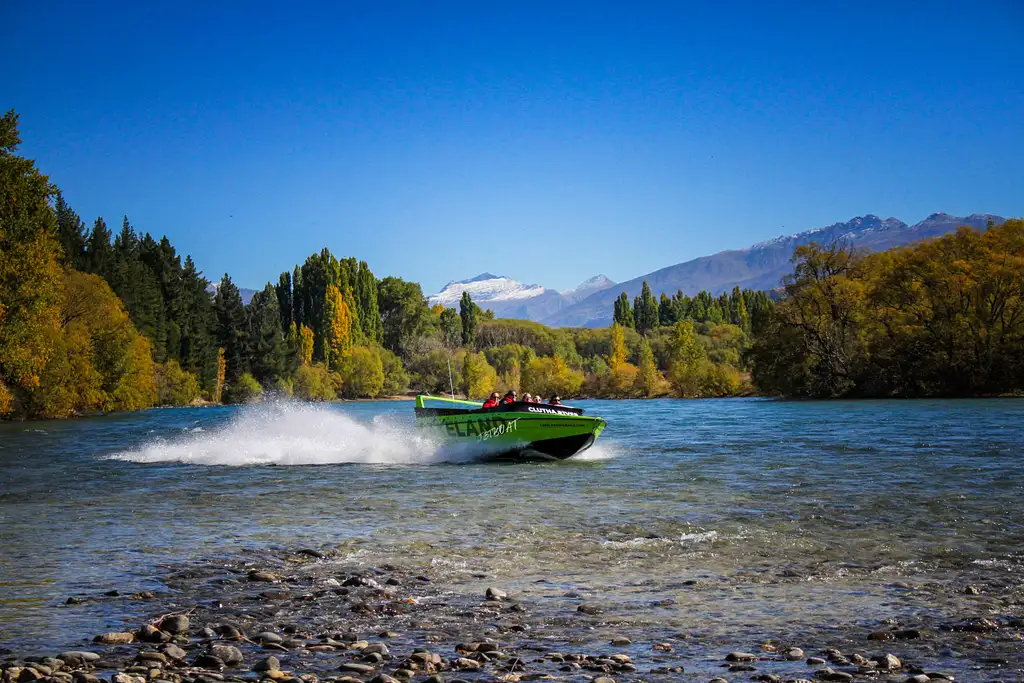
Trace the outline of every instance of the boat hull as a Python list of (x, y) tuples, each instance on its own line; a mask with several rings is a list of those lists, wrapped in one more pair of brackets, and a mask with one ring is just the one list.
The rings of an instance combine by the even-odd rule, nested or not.
[(492, 409), (463, 410), (416, 408), (417, 427), (435, 432), (447, 442), (464, 445), (492, 457), (566, 459), (591, 447), (606, 425), (604, 419), (581, 415), (582, 411), (573, 408), (519, 403)]

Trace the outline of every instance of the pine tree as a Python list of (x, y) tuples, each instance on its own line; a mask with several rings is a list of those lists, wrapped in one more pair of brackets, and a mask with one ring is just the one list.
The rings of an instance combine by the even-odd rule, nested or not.
[(218, 345), (222, 348), (225, 366), (225, 380), (229, 385), (237, 381), (243, 373), (248, 372), (248, 352), (247, 315), (238, 289), (231, 280), (226, 272), (218, 286), (214, 301), (214, 308), (216, 316), (216, 337)]
[(248, 332), (251, 342), (252, 351), (250, 365), (252, 374), (262, 384), (267, 385), (284, 376), (287, 368), (285, 341), (282, 334), (279, 305), (276, 290), (269, 282), (264, 289), (254, 295), (248, 306), (249, 327)]
[(470, 346), (475, 342), (477, 326), (477, 310), (468, 291), (463, 291), (460, 303), (460, 316), (462, 324), (462, 341), (465, 346)]
[(105, 279), (109, 278), (113, 261), (113, 250), (111, 244), (111, 233), (102, 217), (97, 217), (87, 239), (85, 260), (85, 271), (97, 274)]
[(623, 290), (615, 302), (614, 309), (613, 322), (624, 327), (635, 328), (635, 320), (633, 310), (630, 305), (627, 294)]
[(439, 321), (442, 343), (449, 348), (454, 348), (459, 346), (462, 340), (462, 325), (461, 318), (455, 309), (448, 308), (444, 308), (439, 317)]
[(62, 248), (63, 254), (62, 261), (67, 267), (77, 270), (85, 270), (86, 229), (84, 222), (66, 203), (62, 194), (58, 189), (54, 205), (54, 211), (57, 222), (57, 236)]

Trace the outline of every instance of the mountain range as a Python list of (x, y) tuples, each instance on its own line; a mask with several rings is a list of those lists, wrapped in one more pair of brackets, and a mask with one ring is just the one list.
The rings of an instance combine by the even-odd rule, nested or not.
[(536, 321), (549, 317), (602, 290), (616, 284), (603, 275), (598, 275), (565, 292), (561, 292), (538, 285), (521, 283), (513, 279), (485, 272), (470, 279), (450, 282), (438, 293), (429, 297), (429, 304), (434, 305), (441, 304), (448, 308), (457, 308), (463, 292), (468, 292), (474, 302), (483, 308), (492, 310), (498, 318), (516, 318)]
[(769, 290), (778, 287), (783, 276), (792, 270), (790, 259), (797, 246), (814, 242), (825, 244), (840, 241), (856, 247), (877, 251), (953, 232), (962, 224), (984, 230), (990, 221), (1000, 225), (1005, 218), (988, 214), (972, 214), (963, 218), (943, 213), (934, 213), (912, 226), (894, 218), (883, 219), (871, 214), (819, 228), (762, 242), (745, 249), (724, 251), (663, 268), (622, 283), (614, 288), (598, 292), (541, 320), (545, 324), (558, 327), (603, 327), (611, 324), (614, 300), (624, 290), (631, 299), (641, 293), (642, 282), (647, 281), (656, 297), (664, 292), (670, 295), (680, 290), (691, 296), (704, 289), (715, 295), (738, 286), (744, 289)]
[(468, 280), (450, 282), (441, 292), (430, 297), (430, 303), (457, 307), (463, 291), (468, 291), (475, 302), (494, 311), (496, 316), (532, 320), (556, 327), (604, 327), (611, 323), (614, 299), (624, 290), (631, 299), (640, 293), (643, 281), (647, 282), (656, 297), (663, 292), (670, 295), (680, 290), (691, 297), (704, 289), (715, 295), (734, 288), (769, 290), (778, 287), (783, 276), (792, 270), (790, 259), (797, 246), (814, 242), (828, 244), (839, 241), (874, 252), (953, 232), (962, 224), (984, 230), (989, 222), (1000, 224), (1006, 219), (990, 214), (974, 214), (961, 217), (935, 212), (912, 226), (892, 217), (884, 219), (869, 214), (827, 226), (769, 240), (744, 249), (724, 251), (666, 267), (619, 284), (602, 275), (591, 278), (571, 290), (560, 292), (539, 285), (519, 283), (511, 278), (484, 273)]

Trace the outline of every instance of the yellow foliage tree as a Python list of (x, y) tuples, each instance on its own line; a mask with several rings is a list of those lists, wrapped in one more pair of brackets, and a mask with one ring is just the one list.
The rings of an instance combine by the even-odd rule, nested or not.
[(17, 128), (18, 117), (12, 110), (0, 118), (0, 387), (0, 414), (10, 412), (19, 393), (39, 386), (41, 373), (49, 360), (58, 337), (60, 302), (63, 279), (58, 260), (60, 248), (55, 238), (56, 218), (49, 203), (52, 189), (47, 177), (39, 173), (32, 162), (14, 154), (21, 142)]
[(218, 403), (222, 402), (224, 386), (226, 377), (226, 365), (225, 348), (218, 348), (216, 381), (214, 401)]
[(638, 394), (648, 397), (658, 396), (666, 391), (665, 381), (657, 367), (650, 344), (646, 338), (642, 338), (640, 342), (638, 371), (635, 380), (635, 387)]
[(177, 361), (169, 360), (165, 363), (155, 367), (155, 379), (160, 405), (189, 405), (198, 399), (201, 394), (199, 383), (195, 375), (182, 369)]
[(563, 398), (570, 397), (578, 393), (583, 381), (583, 373), (572, 369), (567, 364), (561, 357), (542, 357), (533, 359), (525, 368), (522, 374), (522, 385), (524, 390), (546, 397), (557, 395)]
[(626, 363), (628, 355), (625, 340), (624, 328), (620, 324), (616, 323), (611, 326), (611, 350), (608, 359), (609, 368), (613, 371), (620, 366)]
[(302, 324), (299, 329), (298, 338), (298, 345), (300, 361), (301, 365), (311, 366), (314, 347), (314, 332), (308, 327)]
[(326, 291), (324, 307), (324, 342), (325, 359), (330, 370), (341, 367), (344, 358), (353, 346), (353, 335), (352, 314), (338, 287), (328, 284)]
[(484, 398), (496, 389), (498, 381), (497, 374), (493, 367), (488, 363), (483, 353), (466, 353), (462, 360), (461, 371), (461, 383), (460, 388), (467, 398)]
[(349, 398), (375, 398), (380, 395), (383, 389), (385, 378), (382, 359), (379, 353), (374, 349), (360, 346), (350, 349), (341, 363), (340, 372), (343, 382), (342, 391), (343, 395)]
[(65, 276), (63, 301), (60, 314), (61, 328), (56, 332), (52, 343), (56, 350), (40, 374), (40, 383), (30, 393), (26, 402), (29, 414), (40, 417), (66, 417), (80, 411), (100, 409), (106, 411), (138, 410), (154, 405), (158, 399), (149, 342), (133, 326), (120, 300), (100, 276), (71, 271)]

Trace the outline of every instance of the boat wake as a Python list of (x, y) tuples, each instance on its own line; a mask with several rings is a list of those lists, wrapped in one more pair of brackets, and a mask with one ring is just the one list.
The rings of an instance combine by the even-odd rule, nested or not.
[(397, 424), (379, 416), (371, 422), (360, 421), (327, 406), (284, 401), (243, 407), (227, 424), (190, 431), (171, 438), (156, 438), (135, 448), (108, 456), (112, 459), (141, 463), (176, 462), (197, 465), (233, 466), (274, 465), (316, 465), (350, 463), (389, 465), (411, 465), (468, 462), (487, 456), (479, 449), (454, 447), (420, 433), (412, 426)]

